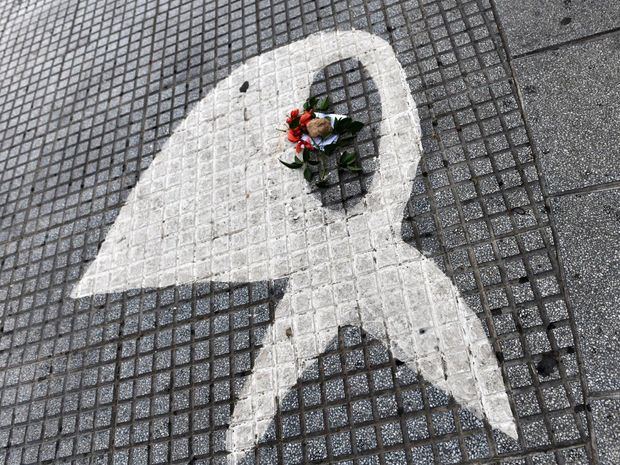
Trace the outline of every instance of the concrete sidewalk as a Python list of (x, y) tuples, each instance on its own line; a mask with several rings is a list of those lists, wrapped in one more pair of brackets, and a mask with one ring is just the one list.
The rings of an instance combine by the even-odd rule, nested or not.
[(516, 8), (507, 1), (497, 1), (497, 9), (504, 37), (513, 57), (511, 61), (522, 102), (524, 114), (541, 172), (545, 180), (546, 196), (558, 242), (562, 275), (578, 338), (577, 345), (585, 378), (583, 386), (596, 456), (592, 463), (620, 463), (618, 401), (620, 354), (618, 314), (620, 271), (620, 207), (617, 189), (620, 185), (620, 138), (616, 129), (620, 116), (620, 95), (619, 46), (620, 6), (612, 2), (566, 2), (542, 7), (536, 2), (526, 2), (523, 8)]
[[(242, 411), (250, 417), (249, 450), (233, 450), (248, 463), (396, 464), (401, 463), (620, 464), (620, 204), (620, 4), (612, 1), (394, 0), (158, 2), (49, 0), (42, 2), (6, 2), (0, 23), (0, 463), (227, 464), (232, 445), (228, 429)], [(240, 232), (252, 245), (263, 233), (260, 217), (225, 208), (231, 231), (209, 232), (215, 251), (266, 255), (283, 280), (183, 278), (182, 268), (199, 266), (198, 245), (207, 227), (195, 211), (212, 208), (206, 196), (185, 201), (182, 194), (208, 175), (173, 158), (196, 152), (206, 157), (217, 146), (213, 170), (230, 162), (226, 153), (249, 138), (243, 119), (260, 127), (251, 136), (269, 138), (265, 123), (240, 111), (238, 122), (230, 111), (234, 103), (275, 92), (298, 95), (277, 79), (291, 70), (307, 81), (312, 95), (331, 97), (335, 113), (348, 114), (368, 125), (355, 142), (365, 170), (360, 174), (330, 173), (328, 186), (279, 205), (297, 211), (307, 226), (320, 215), (324, 229), (299, 229), (299, 241), (270, 242), (266, 251), (235, 247)], [(306, 64), (278, 55), (277, 66), (265, 60), (270, 53), (322, 31), (351, 31), (367, 31), (389, 45), (402, 69), (420, 119), (421, 154), (414, 179), (393, 172), (391, 188), (413, 182), (397, 238), (411, 246), (411, 277), (400, 268), (396, 287), (364, 279), (367, 274), (389, 278), (390, 251), (376, 247), (383, 224), (356, 222), (373, 204), (373, 188), (386, 184), (385, 139), (395, 67), (364, 59), (364, 43), (337, 56), (318, 72), (305, 76)], [(325, 299), (325, 278), (365, 284), (352, 304), (361, 315), (374, 300), (358, 297), (377, 284), (379, 302), (405, 295), (408, 308), (359, 327), (349, 316), (334, 315), (336, 334), (274, 406), (276, 413), (260, 423), (252, 416), (260, 407), (242, 410), (238, 396), (256, 406), (268, 399), (246, 389), (260, 349), (269, 345), (280, 325), (275, 308), (299, 309), (296, 298)], [(96, 282), (78, 299), (70, 296), (91, 263), (106, 252), (105, 237), (148, 244), (125, 256), (134, 268), (115, 271), (108, 282), (126, 282), (113, 288)], [(247, 173), (227, 171), (214, 177), (212, 200), (251, 185), (267, 198), (298, 173), (277, 170), (249, 183)], [(118, 215), (139, 180), (147, 179), (161, 196), (160, 220), (145, 226), (146, 207)], [(286, 332), (288, 340), (305, 334), (304, 344), (323, 338), (327, 317), (296, 320)], [(460, 391), (448, 380), (458, 352), (468, 353), (474, 380)], [(293, 259), (313, 271), (303, 292), (291, 294)], [(315, 271), (338, 251), (320, 248), (334, 238), (346, 248), (338, 267)], [(502, 404), (488, 400), (499, 391), (517, 432), (501, 426)], [(403, 358), (412, 347), (436, 357), (435, 365)], [(226, 131), (227, 137), (205, 145), (202, 125)], [(197, 120), (187, 116), (217, 91), (219, 96)], [(288, 369), (289, 353), (273, 359), (274, 377)], [(453, 349), (447, 327), (460, 337), (477, 343)], [(381, 327), (399, 329), (412, 340), (381, 336)], [(173, 159), (170, 169), (155, 171), (167, 149)], [(247, 85), (221, 88), (242, 71)], [(251, 110), (271, 114), (258, 98)], [(128, 234), (109, 234), (117, 218), (126, 218), (115, 226)], [(145, 272), (149, 255), (159, 274)], [(478, 365), (498, 374), (478, 377)], [(281, 181), (270, 189), (259, 184), (266, 179)], [(420, 349), (423, 334), (437, 340)], [(363, 249), (361, 237), (369, 237), (373, 248)], [(342, 229), (334, 219), (349, 214)], [(338, 47), (317, 42), (317, 50)], [(197, 142), (187, 135), (198, 128)]]

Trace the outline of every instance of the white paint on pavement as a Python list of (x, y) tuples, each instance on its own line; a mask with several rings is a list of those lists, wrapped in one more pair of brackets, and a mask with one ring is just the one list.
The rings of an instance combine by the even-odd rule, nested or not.
[[(190, 113), (140, 179), (105, 240), (96, 259), (73, 291), (74, 297), (146, 287), (160, 287), (198, 281), (244, 282), (288, 278), (288, 290), (280, 303), (251, 373), (235, 406), (228, 437), (234, 464), (261, 438), (276, 411), (276, 399), (284, 397), (311, 360), (323, 352), (341, 325), (358, 325), (390, 348), (394, 356), (419, 372), (429, 382), (453, 395), (456, 401), (514, 439), (517, 433), (501, 374), (491, 346), (476, 315), (463, 302), (451, 281), (429, 260), (401, 239), (401, 223), (421, 153), (419, 120), (402, 68), (388, 42), (361, 31), (319, 33), (247, 61), (219, 84)], [(293, 147), (277, 129), (292, 106), (307, 99), (313, 75), (332, 62), (350, 58), (359, 60), (377, 85), (382, 103), (379, 164), (368, 195), (354, 207), (344, 212), (323, 208), (299, 172), (292, 172), (278, 164), (278, 158)], [(245, 94), (238, 91), (245, 80), (251, 85)]]

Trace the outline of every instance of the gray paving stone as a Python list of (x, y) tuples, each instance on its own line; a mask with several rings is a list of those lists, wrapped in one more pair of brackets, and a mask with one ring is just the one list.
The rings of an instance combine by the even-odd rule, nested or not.
[(600, 465), (615, 465), (620, 463), (620, 400), (616, 399), (597, 399), (590, 402), (594, 424), (594, 430), (595, 442)]
[(514, 60), (514, 66), (526, 113), (550, 194), (620, 180), (620, 133), (616, 130), (620, 119), (620, 69), (617, 65), (620, 60), (620, 34), (615, 36), (577, 44)]
[(542, 0), (523, 0), (517, 4), (512, 0), (495, 0), (501, 24), (508, 39), (509, 49), (513, 56), (562, 43), (620, 27), (620, 5), (617, 1), (565, 0), (546, 1)]
[(569, 297), (574, 313), (589, 391), (596, 392), (620, 390), (620, 366), (617, 362), (620, 358), (620, 296), (618, 292), (620, 281), (620, 190), (553, 197), (552, 204), (558, 231), (560, 253), (562, 257)]
[[(497, 349), (509, 340), (503, 361), (511, 397), (530, 391), (537, 402), (550, 383), (575, 396), (581, 387), (574, 354), (560, 354), (573, 368), (544, 379), (537, 377), (528, 350), (557, 349), (543, 329), (552, 321), (571, 329), (556, 283), (560, 278), (536, 169), (488, 0), (261, 2), (120, 2), (100, 1), (24, 4), (14, 11), (16, 41), (0, 42), (0, 63), (8, 65), (8, 78), (0, 82), (0, 319), (0, 365), (3, 369), (0, 437), (8, 462), (93, 463), (101, 456), (113, 463), (226, 464), (226, 430), (243, 375), (249, 371), (285, 283), (202, 283), (174, 288), (134, 290), (75, 301), (64, 296), (93, 258), (133, 185), (192, 106), (245, 59), (321, 29), (363, 29), (389, 40), (403, 65), (421, 116), (424, 150), (405, 223), (406, 240), (430, 257), (453, 278), (464, 298), (479, 314)], [(531, 455), (528, 444), (538, 445), (534, 432), (518, 445), (489, 431), (489, 426), (394, 360), (389, 351), (356, 328), (344, 328), (323, 359), (311, 366), (280, 405), (281, 410), (256, 453), (266, 463), (307, 463), (312, 459), (332, 462), (355, 453), (355, 463), (457, 463), (464, 460), (496, 461), (502, 453)], [(315, 82), (316, 91), (329, 93), (343, 109), (369, 121), (377, 120), (378, 96), (355, 62), (331, 65)], [(334, 208), (361, 199), (366, 186), (358, 179), (340, 179), (324, 200)], [(563, 398), (554, 411), (521, 409), (516, 415), (544, 423), (568, 416), (571, 433), (576, 417)], [(567, 444), (582, 450), (588, 438), (573, 435), (548, 443), (552, 456)], [(358, 145), (372, 174), (376, 140), (370, 135)], [(369, 449), (359, 458), (358, 440)], [(523, 264), (512, 268), (509, 259)]]

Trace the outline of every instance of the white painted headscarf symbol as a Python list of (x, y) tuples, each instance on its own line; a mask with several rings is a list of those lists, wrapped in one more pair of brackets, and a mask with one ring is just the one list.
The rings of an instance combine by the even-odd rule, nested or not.
[[(418, 115), (402, 69), (389, 43), (373, 35), (358, 31), (320, 33), (248, 60), (220, 83), (190, 112), (140, 179), (105, 240), (98, 255), (72, 293), (74, 297), (146, 287), (160, 287), (198, 281), (243, 282), (288, 278), (288, 288), (235, 408), (228, 435), (232, 463), (236, 463), (262, 437), (276, 410), (276, 403), (297, 380), (309, 361), (322, 352), (343, 324), (358, 325), (385, 343), (396, 357), (421, 373), (429, 382), (453, 395), (456, 401), (514, 439), (517, 433), (500, 370), (477, 316), (463, 303), (451, 281), (430, 261), (401, 239), (401, 222), (421, 153)], [(291, 106), (307, 98), (313, 75), (332, 62), (350, 58), (358, 59), (376, 83), (382, 103), (379, 165), (366, 198), (347, 212), (323, 208), (300, 173), (288, 171), (276, 161), (290, 145), (276, 129)], [(245, 80), (251, 85), (245, 94), (238, 91)]]

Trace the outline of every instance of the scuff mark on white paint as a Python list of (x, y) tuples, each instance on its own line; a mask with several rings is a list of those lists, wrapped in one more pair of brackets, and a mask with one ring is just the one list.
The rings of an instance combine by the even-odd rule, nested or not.
[[(288, 278), (288, 290), (279, 305), (252, 371), (235, 406), (228, 435), (232, 463), (238, 462), (265, 432), (276, 411), (276, 399), (284, 397), (312, 358), (317, 357), (337, 334), (338, 326), (357, 325), (387, 345), (396, 357), (420, 373), (429, 382), (453, 395), (456, 401), (514, 439), (516, 428), (501, 374), (491, 346), (476, 315), (465, 305), (448, 277), (401, 238), (401, 223), (421, 153), (419, 120), (402, 68), (388, 42), (363, 31), (320, 32), (247, 61), (219, 84), (190, 113), (140, 179), (108, 235), (95, 261), (72, 292), (74, 297), (146, 287), (161, 287), (199, 281), (245, 282)], [(307, 99), (313, 75), (332, 62), (350, 58), (358, 59), (377, 85), (384, 115), (380, 125), (379, 165), (366, 198), (346, 212), (327, 209), (311, 194), (303, 177), (279, 166), (278, 159), (288, 146), (277, 128), (286, 112), (297, 102)], [(251, 83), (244, 94), (238, 91), (245, 81)], [(325, 277), (320, 284), (310, 285), (317, 276)]]

